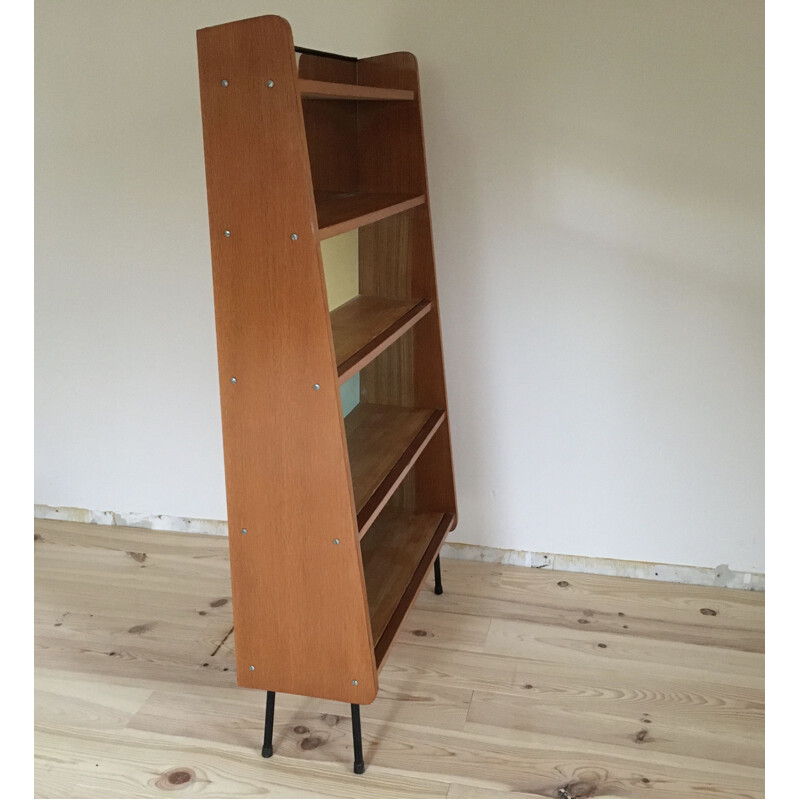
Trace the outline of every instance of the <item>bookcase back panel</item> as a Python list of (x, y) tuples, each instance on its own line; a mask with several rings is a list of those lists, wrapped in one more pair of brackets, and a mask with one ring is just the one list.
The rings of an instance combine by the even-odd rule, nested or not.
[[(314, 190), (342, 193), (357, 192), (359, 187), (357, 143), (357, 102), (349, 100), (326, 100), (304, 99), (302, 103)], [(298, 61), (298, 76), (304, 78), (341, 83), (356, 83), (356, 62), (305, 54), (301, 54)]]

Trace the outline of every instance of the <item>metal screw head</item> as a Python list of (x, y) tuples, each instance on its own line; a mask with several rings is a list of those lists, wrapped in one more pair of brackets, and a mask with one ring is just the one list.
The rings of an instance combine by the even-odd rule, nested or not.
[(230, 381), (232, 384), (236, 384), (237, 382), (237, 378), (235, 377), (231, 377)]
[(358, 685), (358, 681), (356, 680), (352, 680), (352, 684), (353, 686), (357, 686)]
[(222, 87), (227, 87), (228, 85), (228, 81), (227, 79), (223, 79), (221, 82)]
[(231, 231), (227, 229), (224, 232), (225, 237), (230, 237), (231, 235)]
[(339, 545), (340, 544), (340, 540), (338, 538), (334, 538), (333, 541), (333, 542), (335, 545)]
[(273, 88), (274, 86), (274, 81), (270, 79), (266, 82), (266, 86), (269, 88)]
[(320, 386), (317, 382), (313, 386), (313, 388), (315, 391), (319, 391), (321, 387)]
[(290, 238), (294, 241), (298, 240), (298, 234), (294, 233), (292, 233)]
[(255, 669), (254, 665), (250, 665), (249, 667), (249, 671), (254, 671)]
[(242, 528), (241, 530), (241, 534), (246, 535), (248, 532), (246, 528)]

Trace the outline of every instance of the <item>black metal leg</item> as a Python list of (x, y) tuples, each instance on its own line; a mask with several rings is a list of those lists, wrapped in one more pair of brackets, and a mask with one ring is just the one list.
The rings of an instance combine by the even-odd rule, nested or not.
[(437, 554), (434, 564), (435, 590), (434, 588), (435, 594), (440, 595), (443, 593), (443, 589), (441, 579), (440, 557)]
[(360, 714), (360, 706), (357, 704), (351, 704), (352, 725), (354, 749), (354, 772), (357, 774), (363, 774), (365, 771), (365, 766), (363, 758), (361, 733)]
[(264, 739), (262, 749), (262, 757), (267, 758), (271, 757), (273, 753), (272, 739), (274, 718), (275, 692), (268, 690), (267, 695), (264, 734)]

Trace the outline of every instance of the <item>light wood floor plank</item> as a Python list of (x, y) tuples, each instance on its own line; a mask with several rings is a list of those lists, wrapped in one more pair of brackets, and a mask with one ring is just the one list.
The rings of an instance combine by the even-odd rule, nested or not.
[(407, 777), (400, 781), (394, 775), (375, 771), (358, 777), (344, 764), (330, 765), (284, 759), (276, 754), (268, 763), (256, 752), (219, 743), (199, 747), (191, 741), (132, 731), (124, 737), (78, 728), (38, 727), (35, 733), (37, 789), (43, 797), (96, 797), (161, 798), (170, 796), (220, 798), (304, 797), (361, 798), (437, 798), (446, 797), (448, 783)]
[[(451, 783), (447, 798), (457, 798), (460, 800), (469, 800), (483, 798), (496, 798), (500, 795), (497, 788), (475, 785), (477, 784), (465, 784)], [(508, 800), (516, 800), (516, 798), (538, 798), (545, 797), (545, 795), (536, 795), (527, 793), (513, 792), (506, 792), (501, 795)]]
[(99, 728), (122, 731), (152, 693), (149, 689), (109, 686), (95, 680), (69, 680), (60, 675), (56, 678), (37, 674), (36, 681), (34, 716), (36, 724), (59, 724), (78, 725), (82, 728), (91, 729)]
[(259, 757), (265, 694), (236, 688), (227, 541), (222, 537), (38, 520), (35, 526), (36, 592), (35, 796), (41, 797), (551, 797), (687, 798), (763, 796), (763, 594), (456, 561), (443, 561), (445, 595), (435, 596), (426, 584), (384, 667), (377, 701), (361, 710), (367, 774), (353, 776), (350, 714), (347, 705), (279, 694), (276, 706), (275, 755), (269, 762)]
[(683, 715), (680, 709), (660, 711), (650, 703), (629, 704), (621, 708), (612, 700), (606, 703), (576, 701), (572, 699), (566, 702), (545, 705), (537, 702), (522, 703), (512, 695), (475, 692), (469, 709), (468, 722), (514, 730), (575, 738), (588, 738), (592, 740), (631, 748), (640, 753), (649, 753), (655, 761), (664, 753), (679, 755), (690, 753), (695, 757), (764, 768), (763, 744), (764, 738), (763, 720), (753, 720), (747, 727), (736, 717), (710, 717), (703, 715)]
[[(699, 621), (712, 631), (717, 626), (759, 630), (764, 608), (764, 593), (679, 584), (648, 580), (518, 567), (449, 559), (442, 574), (453, 581), (457, 593), (469, 596), (511, 601), (523, 605), (580, 610), (588, 609), (610, 614), (622, 612), (627, 616), (691, 625)], [(702, 613), (703, 608), (718, 612), (714, 614)], [(697, 619), (710, 616), (715, 619)]]
[[(459, 574), (460, 570), (453, 570), (453, 574), (442, 578), (452, 586), (443, 605), (437, 596), (426, 593), (421, 596), (417, 607), (422, 609), (522, 621), (592, 632), (596, 634), (614, 633), (631, 637), (656, 639), (670, 642), (691, 643), (760, 653), (764, 652), (764, 632), (748, 624), (748, 618), (755, 614), (763, 617), (763, 606), (745, 606), (746, 614), (730, 613), (731, 609), (742, 611), (737, 604), (721, 602), (709, 595), (695, 597), (693, 608), (662, 608), (661, 618), (655, 617), (657, 604), (652, 602), (638, 606), (612, 598), (603, 598), (605, 602), (586, 603), (584, 596), (576, 597), (568, 590), (562, 590), (562, 595), (549, 596), (540, 602), (538, 592), (543, 581), (532, 581), (526, 586), (522, 580), (517, 581), (522, 590), (510, 592), (505, 586), (497, 588), (498, 597), (485, 596), (494, 588), (490, 581), (472, 595), (471, 573)], [(606, 581), (618, 580), (604, 576), (588, 576), (594, 578), (603, 577)], [(530, 569), (527, 573), (544, 574)], [(752, 591), (740, 593), (744, 595), (753, 595)], [(503, 569), (523, 569), (515, 566)]]
[[(442, 613), (438, 611), (429, 611), (414, 606), (397, 635), (395, 647), (402, 642), (437, 646), (470, 651), (482, 651), (492, 622), (491, 618), (452, 613)], [(426, 587), (428, 593), (433, 594), (432, 587)]]
[[(756, 797), (762, 770), (729, 763), (722, 765), (691, 756), (659, 753), (656, 760), (652, 754), (593, 740), (519, 732), (468, 724), (464, 732), (440, 730), (427, 725), (409, 725), (395, 721), (372, 720), (362, 715), (365, 759), (369, 769), (401, 769), (403, 775), (449, 781), (492, 780), (504, 790), (543, 794), (571, 781), (585, 780), (587, 760), (596, 774), (601, 764), (608, 776), (601, 785), (595, 777), (595, 792), (610, 790), (623, 797), (637, 797), (644, 779), (658, 784), (662, 797), (692, 797), (691, 791), (699, 785), (707, 786), (702, 796)], [(276, 723), (274, 740), (275, 754), (304, 763), (311, 760), (329, 764), (332, 770), (352, 761), (352, 740), (348, 717), (321, 715), (310, 704), (304, 709), (295, 710), (289, 723)], [(162, 735), (203, 744), (213, 741), (244, 749), (258, 747), (260, 720), (231, 712), (230, 703), (210, 704), (209, 713), (197, 709), (196, 704), (181, 703), (156, 720)], [(152, 732), (153, 718), (144, 721), (148, 733)]]
[[(179, 736), (189, 736), (260, 748), (263, 726), (265, 693), (239, 690), (236, 696), (212, 697), (207, 692), (201, 697), (190, 692), (154, 692), (131, 719), (128, 726), (138, 729)], [(381, 688), (377, 700), (362, 709), (362, 723), (368, 720), (423, 725), (442, 730), (461, 730), (466, 722), (472, 691), (422, 686), (387, 681)], [(291, 730), (300, 748), (308, 750), (314, 742), (319, 747), (331, 734), (330, 729), (338, 726), (350, 736), (350, 708), (339, 702), (283, 694), (275, 713), (276, 732), (283, 726)], [(316, 715), (317, 721), (313, 729), (302, 732), (294, 731), (296, 718), (307, 719), (309, 715)]]
[(564, 702), (564, 698), (574, 698), (589, 703), (614, 703), (622, 707), (646, 702), (648, 708), (677, 709), (682, 715), (697, 714), (705, 717), (732, 716), (746, 725), (748, 720), (762, 720), (764, 715), (764, 698), (763, 685), (757, 688), (740, 685), (740, 677), (718, 674), (707, 680), (655, 677), (647, 670), (632, 670), (625, 664), (611, 663), (608, 668), (594, 667), (589, 671), (580, 663), (552, 663), (523, 658), (451, 650), (435, 647), (418, 647), (406, 644), (397, 646), (382, 675), (416, 680), (426, 685), (471, 686), (476, 690), (511, 694), (538, 705)]
[[(527, 768), (505, 774), (511, 791), (557, 797), (562, 790), (575, 797), (671, 798), (763, 798), (763, 769), (728, 762), (720, 763), (692, 756), (666, 753), (654, 754), (635, 750), (601, 740), (516, 731), (498, 726), (486, 726), (468, 722), (463, 735), (468, 736), (473, 744), (492, 752), (508, 754), (510, 764), (515, 759), (526, 762)], [(485, 769), (480, 776), (471, 766), (463, 772), (462, 782), (468, 777), (477, 783), (487, 778), (502, 782), (503, 774), (492, 768)]]
[(758, 686), (763, 679), (763, 654), (648, 639), (637, 639), (615, 634), (596, 635), (589, 631), (562, 629), (514, 620), (492, 619), (484, 650), (495, 654), (520, 657), (553, 663), (572, 662), (580, 664), (586, 668), (605, 667), (619, 668), (624, 665), (640, 670), (648, 670), (650, 674), (669, 677), (681, 676), (690, 679), (710, 680), (721, 674), (725, 681), (741, 685)]

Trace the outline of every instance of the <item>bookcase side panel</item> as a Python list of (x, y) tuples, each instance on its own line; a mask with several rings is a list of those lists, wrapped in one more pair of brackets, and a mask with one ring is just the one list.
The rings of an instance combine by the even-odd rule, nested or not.
[(371, 703), (377, 692), (377, 679), (321, 257), (291, 30), (285, 20), (270, 15), (197, 31), (218, 351), (238, 684), (242, 686), (357, 703)]
[[(414, 101), (367, 109), (359, 115), (361, 188), (373, 191), (423, 191), (427, 202), (407, 213), (402, 232), (399, 225), (370, 233), (360, 248), (361, 282), (391, 285), (395, 292), (406, 292), (407, 296), (428, 299), (432, 302), (432, 311), (414, 327), (413, 336), (405, 345), (408, 351), (401, 364), (401, 386), (412, 386), (413, 405), (420, 407), (447, 409), (447, 402), (425, 152), (418, 68), (416, 58), (411, 53), (399, 52), (358, 60), (358, 78), (360, 84), (413, 90), (415, 94)], [(457, 516), (448, 416), (435, 437), (414, 467), (414, 490), (406, 493), (417, 511), (449, 511)], [(364, 393), (387, 383), (382, 364), (364, 378)], [(388, 266), (391, 277), (377, 278), (369, 273), (384, 269)], [(392, 250), (402, 254), (402, 259), (395, 256)]]

